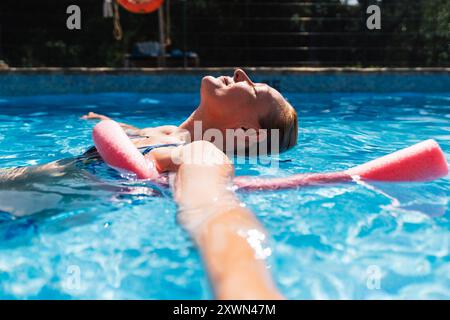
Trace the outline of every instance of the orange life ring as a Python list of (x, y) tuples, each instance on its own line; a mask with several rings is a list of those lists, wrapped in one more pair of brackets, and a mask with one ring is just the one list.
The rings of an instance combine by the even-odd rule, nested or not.
[(164, 1), (165, 0), (117, 0), (117, 1), (122, 7), (131, 12), (135, 13), (144, 14), (152, 12), (156, 10), (161, 6)]

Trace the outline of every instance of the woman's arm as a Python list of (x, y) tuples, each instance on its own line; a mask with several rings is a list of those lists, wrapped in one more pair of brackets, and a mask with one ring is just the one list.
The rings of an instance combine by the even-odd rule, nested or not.
[[(125, 130), (128, 135), (138, 135), (144, 137), (151, 137), (161, 141), (155, 143), (176, 143), (180, 142), (181, 134), (171, 138), (172, 134), (176, 133), (180, 129), (176, 126), (172, 125), (167, 125), (155, 127), (143, 128), (142, 129), (125, 123), (117, 123)], [(99, 114), (92, 112), (90, 112), (80, 118), (87, 120), (110, 120), (112, 119), (104, 115)]]
[[(82, 116), (81, 118), (87, 120), (110, 120), (112, 119), (104, 115), (98, 114), (93, 112), (89, 112), (88, 114)], [(134, 126), (123, 123), (118, 122), (121, 127), (126, 131), (133, 131), (134, 134), (140, 134), (141, 129), (138, 128)]]
[(180, 222), (190, 234), (195, 241), (201, 253), (209, 275), (216, 297), (220, 299), (279, 299), (283, 298), (276, 288), (267, 267), (265, 258), (270, 255), (270, 248), (266, 246), (267, 238), (266, 232), (256, 219), (250, 210), (244, 207), (230, 188), (233, 172), (233, 168), (226, 156), (212, 144), (204, 141), (199, 141), (178, 149), (179, 153), (175, 157), (180, 164), (177, 171), (174, 186), (175, 199), (179, 205), (178, 217)]

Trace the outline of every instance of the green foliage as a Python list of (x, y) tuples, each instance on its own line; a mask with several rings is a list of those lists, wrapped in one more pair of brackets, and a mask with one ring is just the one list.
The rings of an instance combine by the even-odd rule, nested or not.
[(422, 54), (425, 60), (427, 65), (448, 65), (450, 58), (450, 0), (429, 0), (428, 5), (424, 7), (422, 14), (422, 22), (419, 28), (419, 33), (423, 40)]

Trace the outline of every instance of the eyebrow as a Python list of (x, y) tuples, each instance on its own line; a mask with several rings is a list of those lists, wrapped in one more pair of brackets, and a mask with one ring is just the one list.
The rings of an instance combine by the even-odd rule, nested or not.
[(256, 97), (258, 94), (257, 92), (255, 83), (250, 79), (250, 81), (245, 80), (244, 82), (248, 84), (248, 85), (252, 87)]
[(250, 86), (254, 89), (255, 95), (258, 95), (258, 91), (256, 89), (257, 86), (261, 87), (266, 86), (268, 85), (265, 83), (254, 83)]

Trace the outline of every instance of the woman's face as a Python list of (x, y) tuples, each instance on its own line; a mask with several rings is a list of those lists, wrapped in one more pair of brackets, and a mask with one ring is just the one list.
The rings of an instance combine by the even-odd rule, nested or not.
[(215, 77), (207, 76), (202, 79), (201, 90), (201, 107), (205, 115), (208, 117), (209, 127), (221, 130), (228, 129), (248, 128), (260, 129), (259, 122), (259, 118), (264, 116), (270, 112), (270, 108), (275, 108), (277, 99), (284, 99), (277, 91), (266, 84), (258, 83), (254, 83), (243, 70), (237, 69), (234, 73), (233, 77), (225, 76)]

